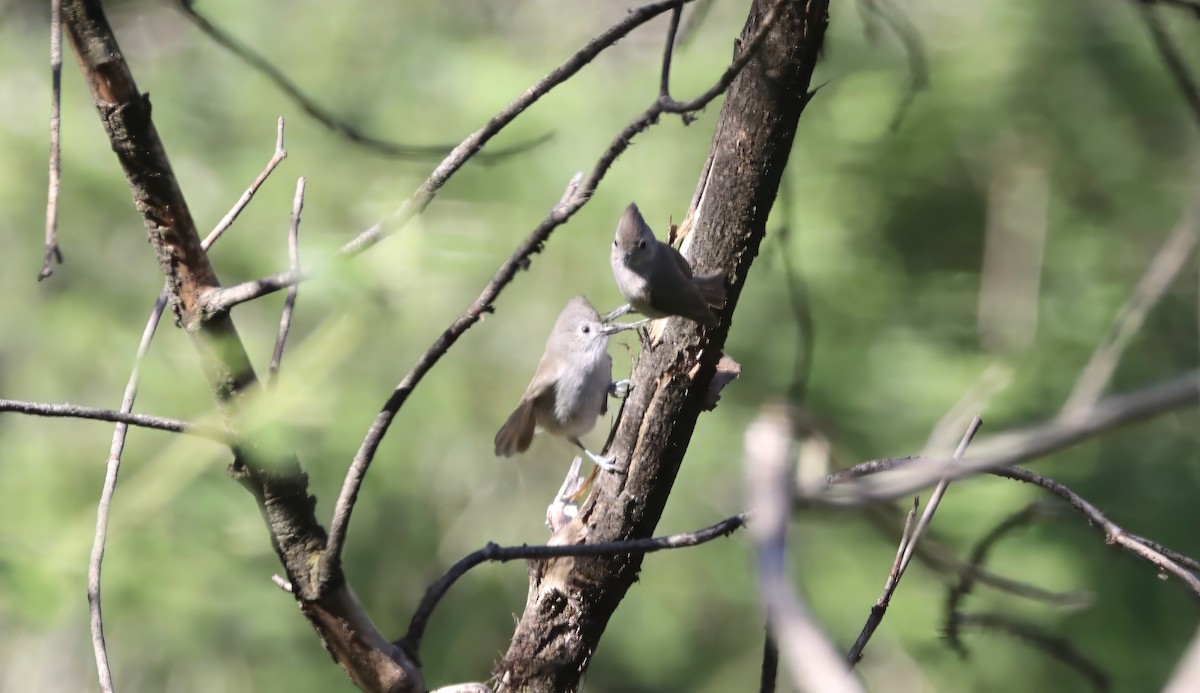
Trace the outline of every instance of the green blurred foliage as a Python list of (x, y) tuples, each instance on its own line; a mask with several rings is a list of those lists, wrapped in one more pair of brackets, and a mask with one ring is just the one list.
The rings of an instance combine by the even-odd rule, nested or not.
[[(931, 78), (895, 132), (889, 130), (909, 78), (901, 42), (852, 3), (836, 3), (817, 83), (827, 82), (802, 118), (787, 181), (793, 218), (776, 218), (738, 308), (728, 350), (745, 368), (716, 411), (702, 417), (660, 531), (692, 530), (740, 510), (740, 433), (762, 403), (785, 395), (799, 343), (778, 255), (787, 247), (806, 284), (816, 340), (806, 406), (831, 429), (839, 462), (919, 452), (937, 421), (993, 367), (1011, 380), (982, 413), (990, 432), (1051, 417), (1195, 188), (1196, 126), (1129, 2), (998, 0), (949, 5), (926, 0), (901, 4), (922, 38)], [(490, 438), (524, 387), (553, 318), (570, 295), (585, 292), (602, 311), (619, 303), (608, 272), (607, 247), (618, 211), (633, 198), (660, 232), (685, 213), (719, 108), (715, 103), (689, 128), (667, 117), (620, 158), (590, 204), (566, 225), (414, 393), (384, 443), (356, 508), (345, 569), (383, 632), (399, 636), (426, 585), (462, 555), (486, 543), (544, 542), (543, 512), (572, 453), (548, 440), (517, 460), (494, 460)], [(553, 141), (518, 158), (462, 169), (422, 217), (346, 268), (303, 285), (280, 388), (254, 409), (252, 423), (282, 448), (299, 449), (326, 518), (347, 464), (374, 414), (419, 353), (471, 302), (499, 264), (557, 200), (574, 171), (589, 168), (613, 135), (655, 97), (664, 20), (624, 40), (521, 117), (492, 144), (506, 147), (553, 131)], [(279, 568), (251, 498), (223, 474), (228, 454), (204, 441), (133, 431), (114, 505), (104, 577), (106, 630), (118, 688), (127, 691), (323, 691), (352, 689), (292, 604), (268, 579)], [(117, 407), (146, 315), (163, 280), (70, 53), (63, 76), (63, 175), (60, 232), (67, 263), (39, 284), (49, 103), (46, 11), (39, 3), (0, 4), (0, 396)], [(286, 264), (285, 235), (295, 176), (308, 177), (301, 256), (314, 261), (392, 211), (433, 165), (385, 159), (343, 141), (307, 118), (274, 87), (197, 32), (169, 3), (127, 2), (111, 5), (113, 23), (202, 230), (217, 222), (271, 156), (276, 116), (286, 117), (288, 157), (211, 256), (225, 283), (276, 272)], [(198, 8), (283, 68), (309, 94), (369, 132), (413, 144), (455, 142), (626, 11), (623, 3), (490, 2), (253, 4), (214, 0)], [(0, 415), (0, 689), (95, 690), (87, 627), (85, 571), (111, 428), (94, 422), (38, 419)], [(738, 691), (756, 686), (763, 625), (745, 536), (652, 557), (611, 623), (587, 677), (591, 691)], [(1090, 608), (1064, 612), (981, 590), (967, 606), (1019, 614), (1068, 639), (1111, 672), (1116, 690), (1154, 690), (1167, 676), (1198, 621), (1184, 588), (1101, 541), (1075, 515), (1022, 529), (994, 551), (994, 570), (1053, 589), (1094, 591)], [(1198, 416), (1187, 410), (1119, 432), (1040, 462), (1037, 468), (1073, 486), (1125, 527), (1197, 556)], [(1074, 672), (1003, 636), (967, 633), (974, 657), (962, 661), (940, 642), (944, 578), (917, 566), (903, 584), (861, 668), (873, 690), (1086, 690)], [(793, 574), (828, 632), (843, 648), (854, 640), (892, 560), (894, 544), (852, 513), (806, 515), (793, 527)], [(513, 564), (481, 566), (457, 585), (435, 615), (422, 651), (429, 685), (486, 678), (524, 604), (526, 571)], [(1194, 261), (1153, 311), (1116, 374), (1112, 390), (1125, 391), (1194, 367), (1199, 353)], [(193, 419), (211, 416), (211, 402), (192, 345), (166, 321), (146, 361), (138, 410)], [(1006, 302), (984, 330), (979, 305), (988, 234), (996, 219), (1030, 220), (1045, 248), (1021, 277), (1039, 279), (1029, 300)], [(962, 551), (1039, 493), (1007, 481), (982, 479), (955, 484), (934, 522), (934, 536)], [(679, 97), (699, 92), (723, 70), (748, 3), (719, 1), (674, 64), (672, 88)], [(236, 325), (261, 371), (271, 356), (281, 295), (237, 308)], [(1198, 24), (1178, 15), (1170, 25), (1192, 65), (1200, 66)], [(630, 367), (619, 338), (612, 350), (620, 375)], [(1033, 332), (1011, 328), (1033, 310)], [(773, 231), (790, 226), (790, 247)]]

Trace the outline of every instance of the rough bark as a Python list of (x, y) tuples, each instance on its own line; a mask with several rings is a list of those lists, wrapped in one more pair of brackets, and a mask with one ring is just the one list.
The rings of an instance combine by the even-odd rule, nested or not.
[[(122, 167), (167, 283), (170, 301), (178, 323), (191, 335), (232, 438), (238, 439), (238, 404), (244, 396), (258, 390), (258, 380), (228, 312), (208, 313), (202, 309), (205, 295), (220, 288), (217, 277), (204, 251), (192, 217), (151, 118), (150, 96), (139, 91), (98, 0), (67, 0), (63, 3), (64, 25), (104, 127)], [(242, 439), (233, 446), (234, 462), (230, 471), (255, 496), (297, 601), (331, 654), (360, 688), (375, 691), (424, 691), (419, 670), (409, 658), (376, 630), (337, 568), (326, 574), (316, 569), (326, 542), (326, 532), (315, 517), (316, 499), (308, 493), (308, 481), (294, 454), (271, 460), (258, 455), (254, 441)]]
[[(660, 342), (645, 345), (633, 375), (634, 388), (624, 408), (610, 452), (627, 467), (624, 474), (603, 473), (577, 518), (554, 537), (552, 543), (602, 542), (650, 537), (660, 517), (685, 454), (729, 330), (740, 293), (764, 235), (766, 223), (786, 165), (827, 23), (828, 0), (784, 3), (777, 11), (782, 13), (759, 52), (729, 88), (692, 207), (690, 259), (698, 272), (724, 271), (729, 281), (728, 301), (719, 314), (720, 326), (710, 329), (673, 317)], [(527, 604), (509, 648), (494, 672), (501, 690), (576, 691), (609, 619), (640, 572), (641, 556), (627, 555), (610, 558), (562, 558), (532, 563)], [(735, 51), (736, 55), (774, 1), (755, 0)]]

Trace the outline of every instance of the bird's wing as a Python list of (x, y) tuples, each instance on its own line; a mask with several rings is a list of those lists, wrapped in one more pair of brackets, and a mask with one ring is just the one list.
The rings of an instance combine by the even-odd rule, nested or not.
[(693, 271), (688, 261), (682, 255), (679, 251), (672, 246), (660, 242), (660, 246), (665, 249), (674, 261), (679, 270), (685, 277), (689, 279), (693, 277)]

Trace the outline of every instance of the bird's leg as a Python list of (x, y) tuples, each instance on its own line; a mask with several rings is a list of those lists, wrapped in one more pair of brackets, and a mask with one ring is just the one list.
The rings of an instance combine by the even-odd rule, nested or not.
[(627, 303), (610, 312), (602, 317), (602, 322), (607, 323), (633, 311), (633, 308), (631, 304)]
[(606, 471), (613, 472), (618, 472), (614, 457), (606, 457), (592, 452), (585, 447), (576, 437), (571, 440), (580, 450), (600, 468)]
[(631, 323), (611, 323), (606, 326), (605, 331), (609, 335), (618, 333), (622, 331), (630, 330), (634, 330), (647, 324), (653, 320), (652, 318), (644, 318), (644, 319)]

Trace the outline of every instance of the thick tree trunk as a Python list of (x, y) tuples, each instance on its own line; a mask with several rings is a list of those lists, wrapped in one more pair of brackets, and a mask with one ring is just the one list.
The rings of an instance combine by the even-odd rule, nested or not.
[[(611, 451), (628, 470), (623, 474), (602, 474), (578, 517), (555, 536), (552, 543), (598, 543), (651, 536), (662, 513), (697, 420), (706, 403), (706, 394), (722, 351), (742, 287), (765, 233), (766, 223), (786, 165), (827, 24), (828, 0), (790, 1), (755, 0), (734, 54), (738, 53), (773, 5), (780, 14), (759, 52), (732, 83), (721, 111), (707, 162), (692, 204), (690, 259), (698, 272), (724, 271), (729, 281), (729, 300), (719, 315), (721, 325), (708, 331), (684, 319), (673, 318), (659, 343), (645, 345), (633, 376), (634, 388), (624, 407)], [(610, 617), (638, 575), (642, 556), (628, 555), (609, 558), (563, 558), (532, 563), (527, 604), (504, 659), (497, 666), (496, 679), (501, 690), (576, 691)]]

